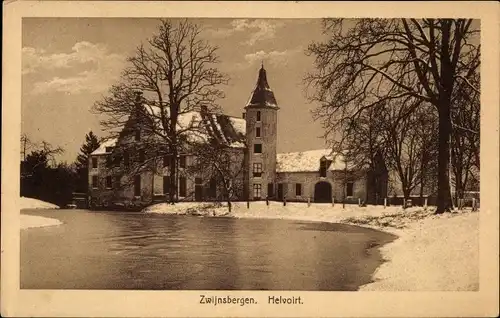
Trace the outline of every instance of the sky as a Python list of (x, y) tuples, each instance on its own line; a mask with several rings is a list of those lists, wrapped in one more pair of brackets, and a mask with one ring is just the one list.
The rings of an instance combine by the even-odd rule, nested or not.
[[(106, 137), (106, 133), (99, 125), (100, 115), (92, 112), (93, 104), (104, 97), (112, 84), (118, 82), (121, 72), (127, 64), (126, 58), (132, 55), (137, 46), (147, 41), (157, 30), (159, 20), (139, 18), (24, 18), (22, 32), (22, 130), (33, 142), (47, 141), (53, 145), (62, 147), (65, 152), (56, 159), (70, 163), (74, 161), (85, 138), (85, 134), (91, 130), (99, 137)], [(305, 94), (303, 80), (306, 73), (313, 70), (313, 58), (304, 53), (311, 41), (322, 41), (321, 23), (320, 19), (191, 19), (203, 28), (202, 38), (219, 47), (218, 53), (221, 62), (217, 67), (231, 78), (224, 90), (226, 97), (220, 102), (223, 112), (229, 115), (241, 117), (245, 105), (256, 82), (259, 68), (264, 63), (269, 84), (274, 92), (280, 109), (278, 115), (278, 152), (299, 151), (324, 148), (323, 131), (320, 123), (313, 120), (311, 110), (318, 106), (308, 102)]]

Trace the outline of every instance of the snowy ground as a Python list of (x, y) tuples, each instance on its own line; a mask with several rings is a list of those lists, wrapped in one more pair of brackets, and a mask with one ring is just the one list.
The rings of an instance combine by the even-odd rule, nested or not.
[[(56, 219), (37, 216), (27, 215), (22, 214), (20, 217), (20, 228), (23, 229), (50, 226), (59, 225), (63, 223)], [(60, 208), (56, 205), (36, 199), (24, 197), (21, 197), (20, 203), (21, 209), (58, 209)]]
[(438, 216), (434, 215), (408, 223), (406, 228), (397, 230), (385, 229), (399, 236), (397, 240), (382, 247), (381, 251), (383, 256), (387, 261), (378, 268), (374, 275), (374, 282), (367, 285), (362, 286), (361, 290), (389, 291), (477, 291), (479, 287), (479, 212), (468, 212), (460, 213), (448, 213)]
[(404, 210), (400, 207), (389, 207), (377, 206), (359, 207), (355, 205), (346, 205), (345, 209), (339, 204), (311, 204), (310, 208), (306, 203), (287, 203), (286, 208), (282, 203), (272, 202), (268, 206), (263, 202), (251, 202), (249, 210), (244, 202), (233, 203), (232, 213), (228, 212), (227, 206), (208, 203), (186, 203), (172, 205), (160, 203), (144, 209), (148, 213), (185, 214), (209, 216), (224, 216), (248, 218), (262, 218), (287, 219), (343, 223), (353, 224), (387, 231), (400, 236), (397, 240), (382, 247), (380, 252), (386, 261), (374, 274), (374, 282), (361, 287), (361, 290), (396, 291), (457, 291), (478, 289), (479, 245), (478, 241), (479, 229), (479, 213), (468, 211), (433, 216), (433, 209), (425, 210), (419, 206)]
[(21, 229), (35, 228), (40, 227), (53, 226), (63, 224), (58, 220), (56, 219), (37, 216), (27, 215), (21, 215), (20, 222), (21, 226)]
[(59, 209), (59, 206), (47, 202), (32, 198), (25, 197), (21, 197), (20, 204), (20, 208), (23, 209)]

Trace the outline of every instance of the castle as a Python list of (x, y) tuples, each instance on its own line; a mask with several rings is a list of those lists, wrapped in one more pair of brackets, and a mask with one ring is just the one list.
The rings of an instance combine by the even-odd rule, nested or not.
[[(203, 129), (203, 133), (220, 141), (232, 150), (232, 156), (245, 167), (233, 182), (242, 183), (233, 200), (259, 200), (268, 198), (277, 200), (323, 202), (362, 202), (372, 203), (387, 195), (387, 170), (382, 160), (378, 171), (355, 171), (343, 161), (342, 156), (334, 154), (328, 149), (322, 149), (290, 153), (277, 153), (277, 128), (279, 108), (273, 92), (268, 84), (266, 71), (263, 65), (259, 71), (256, 85), (245, 107), (242, 118), (210, 113), (204, 111), (184, 113), (180, 116), (178, 125), (180, 129), (195, 122)], [(91, 202), (96, 206), (136, 201), (147, 203), (166, 200), (169, 192), (169, 160), (166, 155), (155, 171), (143, 171), (133, 176), (124, 176), (121, 167), (134, 160), (143, 160), (149, 149), (140, 146), (143, 142), (140, 131), (137, 127), (132, 115), (119, 137), (102, 143), (100, 147), (92, 153), (89, 159), (89, 194)], [(180, 201), (207, 201), (220, 199), (223, 192), (216, 178), (208, 168), (195, 173), (188, 168), (197, 160), (187, 151), (178, 156), (177, 196)], [(112, 155), (132, 144), (136, 150), (133, 154), (123, 153), (118, 164), (110, 164)]]

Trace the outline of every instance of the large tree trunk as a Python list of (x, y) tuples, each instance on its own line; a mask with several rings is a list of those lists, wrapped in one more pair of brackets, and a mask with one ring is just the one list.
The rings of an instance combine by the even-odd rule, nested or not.
[(169, 168), (170, 172), (169, 183), (170, 187), (169, 192), (169, 203), (174, 204), (177, 200), (176, 201), (177, 195), (177, 158), (178, 152), (176, 147), (172, 147), (171, 149), (172, 149), (170, 156), (170, 163)]
[(451, 130), (450, 111), (449, 103), (442, 99), (442, 102), (439, 108), (439, 116), (438, 161), (438, 182), (437, 205), (436, 214), (444, 213), (451, 210), (451, 198), (449, 174), (449, 162), (450, 156), (449, 151), (450, 149), (449, 138)]
[(442, 31), (442, 36), (440, 49), (441, 53), (441, 79), (439, 85), (438, 108), (439, 125), (438, 130), (438, 184), (437, 205), (436, 214), (440, 214), (451, 210), (451, 198), (449, 174), (450, 146), (451, 122), (450, 112), (451, 104), (451, 98), (453, 90), (454, 70), (451, 64), (450, 54), (451, 24), (451, 20), (444, 20), (441, 27)]

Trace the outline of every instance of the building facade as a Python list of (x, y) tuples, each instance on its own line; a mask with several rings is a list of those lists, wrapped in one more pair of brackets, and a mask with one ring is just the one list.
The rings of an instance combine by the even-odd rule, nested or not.
[[(243, 118), (233, 117), (201, 111), (182, 114), (179, 118), (179, 128), (196, 123), (203, 134), (224, 143), (230, 150), (230, 164), (234, 166), (235, 171), (242, 167), (241, 174), (235, 173), (232, 177), (231, 183), (241, 183), (231, 200), (260, 200), (265, 199), (320, 202), (344, 201), (353, 203), (364, 202), (371, 203), (379, 197), (387, 195), (387, 171), (384, 166), (378, 171), (355, 171), (344, 163), (341, 155), (332, 154), (331, 150), (323, 149), (289, 153), (277, 153), (278, 138), (277, 133), (279, 110), (278, 104), (268, 82), (266, 71), (263, 66), (259, 71), (256, 85), (244, 109)], [(142, 133), (140, 121), (132, 115), (118, 138), (106, 141), (89, 157), (89, 196), (93, 206), (103, 206), (136, 202), (144, 204), (167, 200), (170, 192), (169, 186), (170, 160), (167, 155), (163, 159), (150, 163), (151, 169), (130, 173), (130, 169), (125, 169), (133, 162), (144, 162), (152, 150), (147, 136)], [(221, 178), (216, 176), (211, 169), (189, 169), (200, 160), (188, 151), (178, 154), (178, 173), (175, 183), (177, 187), (177, 200), (182, 201), (199, 201), (224, 200), (225, 192), (221, 185)], [(200, 136), (187, 136), (186, 138), (195, 138)], [(373, 182), (376, 175), (378, 182)]]

